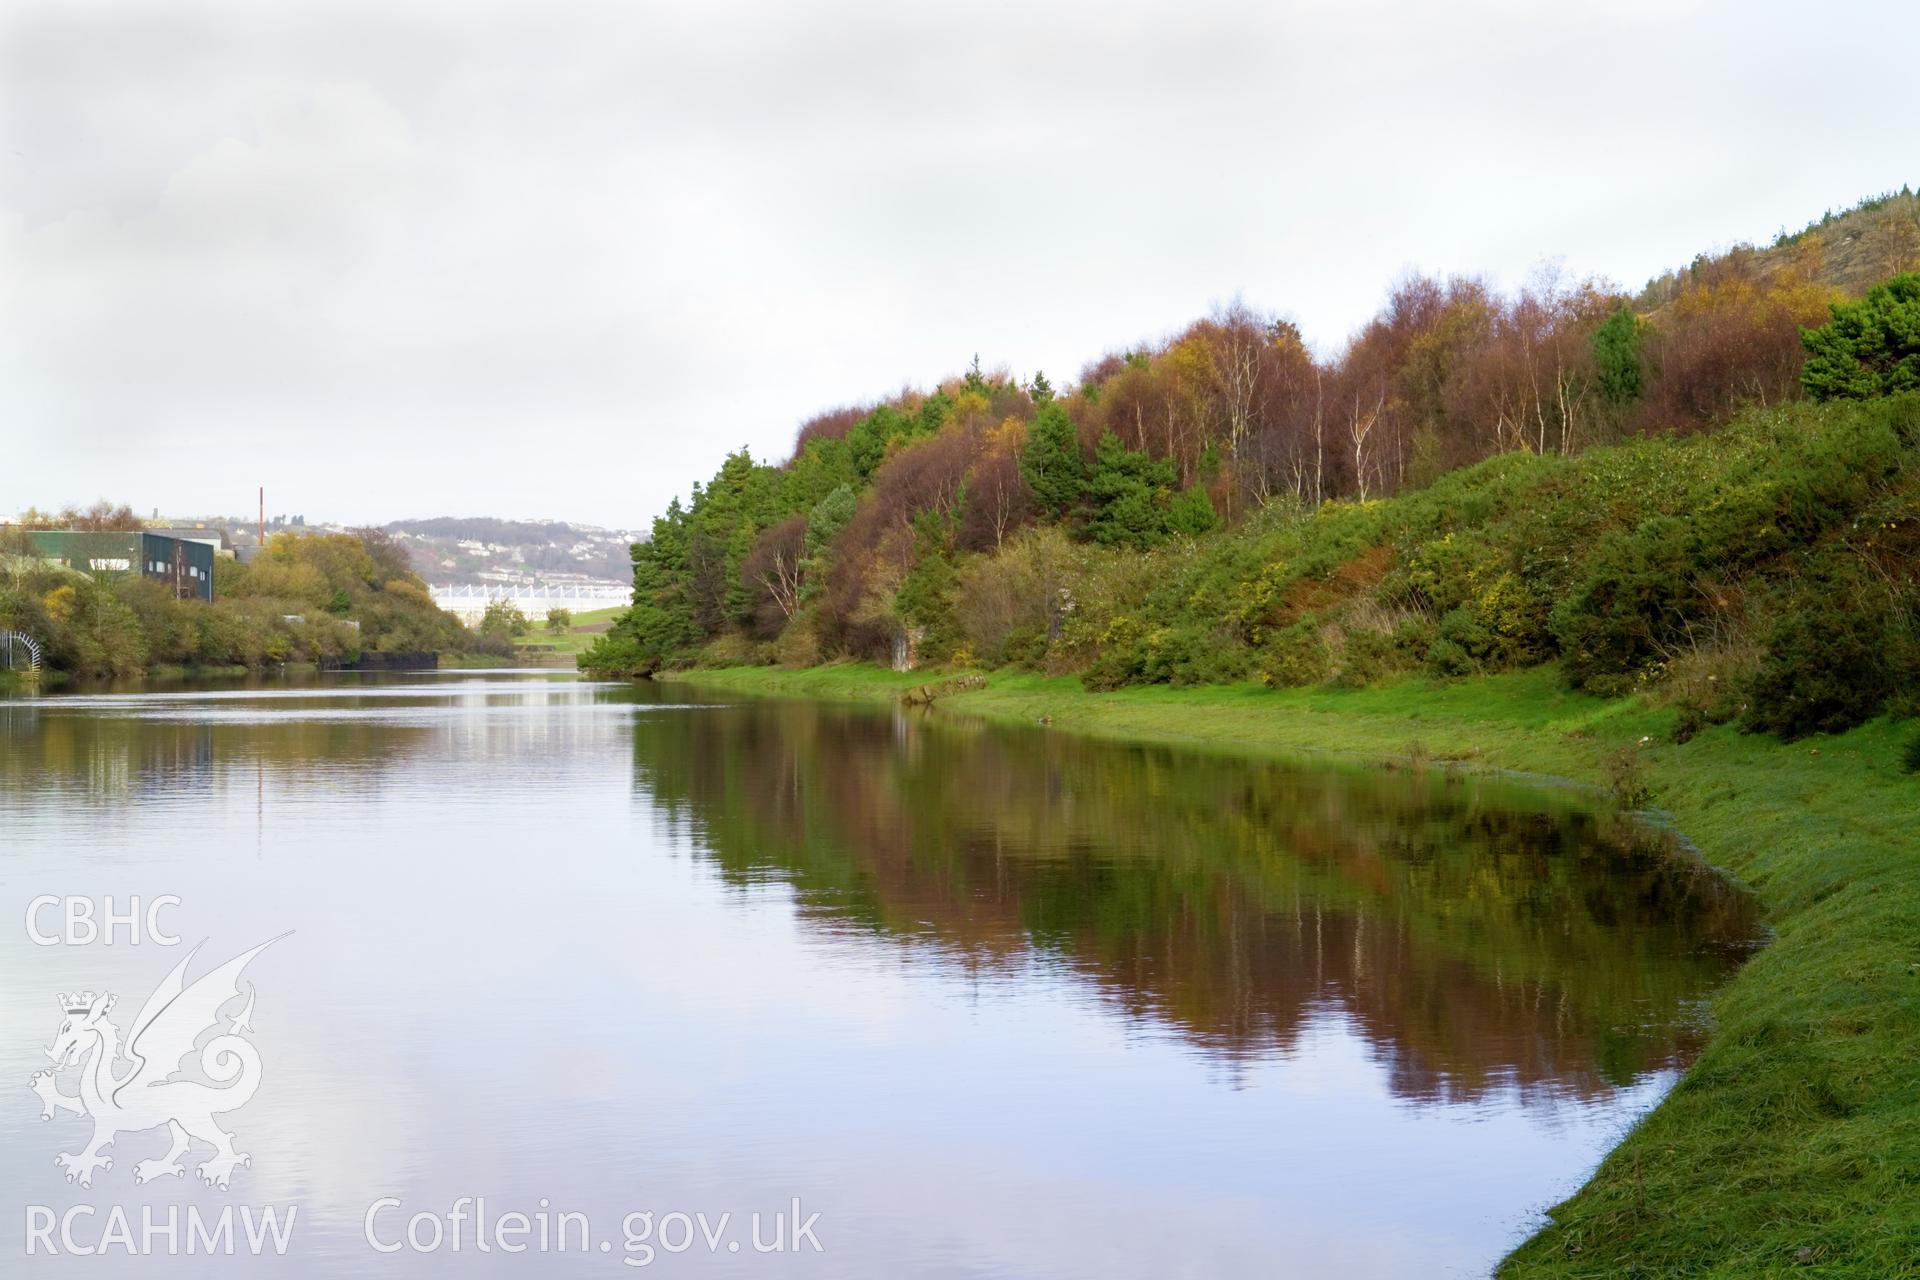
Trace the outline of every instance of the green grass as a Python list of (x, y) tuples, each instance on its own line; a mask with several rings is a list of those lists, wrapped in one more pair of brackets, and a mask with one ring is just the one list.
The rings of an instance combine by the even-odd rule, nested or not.
[(544, 655), (570, 659), (575, 658), (586, 650), (597, 636), (598, 632), (587, 632), (584, 628), (598, 626), (603, 627), (629, 607), (623, 605), (612, 608), (576, 613), (567, 632), (556, 634), (549, 631), (544, 618), (532, 619), (533, 631), (515, 642), (517, 649), (539, 650)]
[[(1445, 682), (1406, 681), (1365, 689), (1154, 686), (1090, 695), (1075, 680), (996, 674), (985, 689), (941, 698), (937, 714), (969, 713), (1100, 736), (1266, 753), (1314, 753), (1380, 761), (1413, 753), (1603, 787), (1622, 747), (1638, 750), (1655, 804), (1708, 858), (1757, 892), (1777, 937), (1713, 1001), (1715, 1031), (1701, 1057), (1669, 1096), (1500, 1268), (1502, 1277), (1920, 1277), (1920, 779), (1901, 772), (1901, 751), (1912, 729), (1881, 719), (1845, 734), (1787, 744), (1717, 726), (1678, 746), (1668, 740), (1674, 713), (1636, 699), (1604, 700), (1569, 692), (1553, 670)], [(846, 664), (800, 671), (759, 668), (686, 672), (673, 677), (711, 689), (792, 696), (885, 700), (942, 677)]]

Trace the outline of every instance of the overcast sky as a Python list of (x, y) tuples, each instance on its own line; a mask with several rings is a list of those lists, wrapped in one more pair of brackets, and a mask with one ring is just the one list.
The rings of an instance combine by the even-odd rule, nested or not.
[(262, 483), (272, 511), (357, 522), (436, 514), (544, 515), (635, 528), (740, 444), (777, 457), (809, 413), (957, 373), (971, 358), (1066, 382), (1099, 353), (1166, 334), (1232, 297), (1293, 316), (1322, 350), (1335, 350), (1402, 271), (1483, 272), (1511, 286), (1546, 259), (1634, 286), (1704, 249), (1771, 234), (1920, 175), (1910, 80), (1920, 42), (1909, 6), (1734, 3), (1318, 0), (1256, 4), (726, 3), (176, 4), (10, 1), (0, 6), (0, 512), (106, 497), (173, 514), (249, 511)]

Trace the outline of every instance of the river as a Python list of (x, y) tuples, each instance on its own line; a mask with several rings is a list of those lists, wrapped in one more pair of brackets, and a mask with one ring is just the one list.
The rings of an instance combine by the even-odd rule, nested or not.
[[(1752, 901), (1667, 845), (1571, 792), (1432, 771), (1388, 773), (1108, 743), (927, 713), (713, 697), (674, 687), (595, 684), (547, 671), (321, 677), (0, 698), (0, 1249), (30, 1275), (111, 1274), (377, 1276), (1378, 1277), (1484, 1275), (1670, 1086), (1702, 1041), (1704, 1000), (1757, 941)], [(126, 1122), (83, 1187), (55, 1157), (84, 1157), (93, 1124), (29, 1087), (61, 1036), (78, 1060), (50, 1082), (65, 1095), (98, 1064), (109, 1025), (122, 1044), (107, 1089), (153, 1057), (185, 1056), (181, 1078), (150, 1069), (96, 1108)], [(167, 1118), (186, 1118), (216, 1077), (202, 1060), (210, 1035), (239, 1039), (244, 1104), (212, 1116), (236, 1161), (198, 1139), (169, 1172)], [(232, 1258), (194, 1248), (224, 1220), (238, 1239)], [(221, 965), (273, 938), (220, 993)], [(245, 1238), (268, 1212), (285, 1235)]]

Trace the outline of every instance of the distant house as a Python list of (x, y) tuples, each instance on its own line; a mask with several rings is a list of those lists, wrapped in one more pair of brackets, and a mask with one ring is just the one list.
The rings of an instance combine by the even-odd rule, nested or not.
[(97, 576), (135, 574), (169, 585), (177, 597), (211, 602), (214, 598), (213, 575), (215, 548), (210, 543), (139, 531), (52, 530), (28, 533), (40, 556)]

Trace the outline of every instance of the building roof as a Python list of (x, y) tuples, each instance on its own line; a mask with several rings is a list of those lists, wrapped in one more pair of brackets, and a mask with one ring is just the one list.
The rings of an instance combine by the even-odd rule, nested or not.
[(149, 527), (143, 531), (153, 535), (171, 537), (182, 540), (206, 542), (219, 546), (228, 545), (223, 529), (215, 528), (172, 526), (170, 527)]

